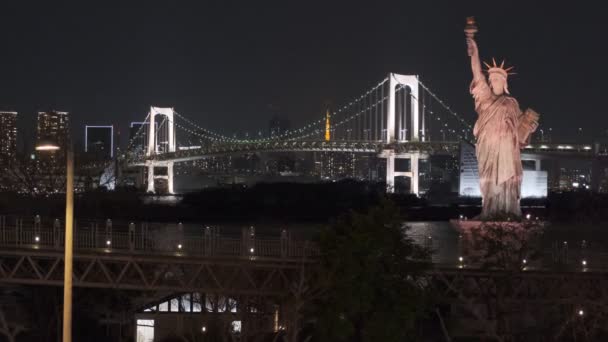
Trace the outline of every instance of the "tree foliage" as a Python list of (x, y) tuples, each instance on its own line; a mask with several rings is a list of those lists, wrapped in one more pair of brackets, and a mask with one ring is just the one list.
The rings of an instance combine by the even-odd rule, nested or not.
[(407, 237), (397, 208), (388, 201), (363, 213), (352, 212), (340, 218), (332, 227), (322, 234), (321, 243), (323, 254), (322, 267), (326, 276), (326, 290), (318, 304), (317, 319), (317, 337), (313, 340), (340, 341), (402, 341), (413, 338), (414, 323), (418, 315), (424, 311), (425, 300), (422, 289), (416, 278), (427, 266), (427, 252)]

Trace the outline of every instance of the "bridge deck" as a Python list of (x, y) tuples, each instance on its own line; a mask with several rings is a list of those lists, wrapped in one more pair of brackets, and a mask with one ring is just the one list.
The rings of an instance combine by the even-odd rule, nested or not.
[[(201, 159), (219, 155), (254, 152), (339, 152), (362, 153), (373, 153), (378, 154), (387, 149), (393, 150), (397, 153), (407, 153), (416, 152), (442, 154), (453, 153), (458, 150), (459, 142), (415, 142), (409, 141), (397, 142), (388, 144), (381, 141), (299, 141), (277, 141), (246, 143), (225, 143), (211, 144), (202, 148), (183, 150), (167, 153), (157, 154), (146, 158), (155, 161), (167, 161), (180, 162)], [(140, 164), (144, 162), (145, 156), (140, 156), (136, 158), (129, 164)]]

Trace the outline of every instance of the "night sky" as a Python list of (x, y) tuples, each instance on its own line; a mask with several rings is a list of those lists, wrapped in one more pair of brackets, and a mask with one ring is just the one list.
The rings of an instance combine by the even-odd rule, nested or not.
[(0, 47), (0, 109), (18, 111), (21, 141), (33, 136), (35, 113), (39, 110), (53, 109), (70, 111), (73, 122), (73, 138), (82, 140), (84, 124), (116, 124), (126, 142), (129, 121), (143, 120), (150, 105), (175, 107), (178, 112), (207, 127), (225, 133), (266, 131), (271, 114), (267, 106), (274, 105), (297, 126), (321, 115), (326, 101), (339, 105), (380, 81), (389, 72), (416, 74), (458, 112), (473, 123), (475, 115), (468, 89), (471, 75), (463, 31), (465, 16), (475, 15), (481, 30), (477, 36), (482, 58), (505, 58), (518, 74), (510, 79), (510, 90), (523, 107), (530, 106), (541, 114), (541, 124), (567, 139), (574, 136), (580, 126), (586, 135), (607, 136), (608, 122), (606, 106), (608, 20), (599, 6), (571, 0), (562, 8), (547, 0), (545, 5), (511, 1), (462, 2), (458, 1), (402, 1), (396, 2), (367, 1), (363, 6), (353, 2), (267, 1), (248, 1), (144, 2), (124, 1), (120, 4), (82, 1), (78, 4), (3, 4), (0, 8)]

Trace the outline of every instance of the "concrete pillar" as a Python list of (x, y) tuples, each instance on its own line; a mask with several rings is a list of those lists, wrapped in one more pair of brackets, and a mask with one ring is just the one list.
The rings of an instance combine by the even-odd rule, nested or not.
[(150, 109), (149, 118), (148, 137), (148, 141), (147, 156), (150, 156), (155, 153), (156, 144), (155, 139), (156, 141), (155, 122), (155, 116), (156, 114), (152, 106)]
[(167, 175), (168, 193), (170, 194), (174, 194), (174, 162), (169, 162), (167, 166)]
[(419, 85), (416, 76), (409, 76), (414, 78), (414, 82), (408, 82), (408, 86), (410, 87), (411, 93), (411, 124), (410, 128), (411, 132), (411, 141), (420, 141), (419, 130), (419, 100), (418, 102), (419, 96)]
[(421, 134), (420, 141), (424, 142), (427, 141), (426, 132), (426, 118), (425, 99), (424, 94), (423, 92), (419, 105), (422, 105), (422, 108), (418, 108), (421, 113)]
[[(395, 91), (397, 84), (397, 80), (392, 73), (387, 77), (389, 78), (388, 101), (387, 124), (386, 144), (393, 142), (395, 140), (396, 104), (396, 100)], [(388, 179), (387, 184), (388, 186)]]
[(148, 162), (148, 171), (147, 180), (148, 178), (147, 187), (147, 192), (155, 193), (154, 176), (154, 166), (152, 162)]
[(417, 197), (419, 194), (419, 161), (420, 157), (419, 153), (412, 153), (410, 157), (410, 170), (411, 174), (410, 185), (410, 192), (411, 194), (415, 194)]
[(389, 152), (386, 158), (386, 189), (387, 193), (393, 193), (395, 190), (395, 155), (393, 151)]
[[(173, 116), (170, 116), (168, 121), (169, 131), (169, 152), (175, 152), (175, 130), (173, 126)], [(174, 108), (170, 109), (173, 110), (173, 109)]]

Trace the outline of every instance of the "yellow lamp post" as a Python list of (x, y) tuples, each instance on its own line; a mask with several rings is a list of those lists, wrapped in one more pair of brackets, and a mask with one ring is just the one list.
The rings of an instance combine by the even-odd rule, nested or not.
[[(72, 342), (72, 286), (73, 264), (73, 206), (74, 184), (74, 169), (73, 152), (69, 143), (66, 152), (67, 165), (66, 172), (66, 209), (65, 216), (64, 271), (64, 290), (62, 342)], [(38, 151), (56, 151), (60, 150), (60, 146), (56, 143), (50, 140), (40, 140), (35, 148)]]

